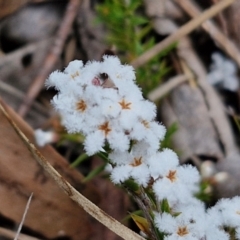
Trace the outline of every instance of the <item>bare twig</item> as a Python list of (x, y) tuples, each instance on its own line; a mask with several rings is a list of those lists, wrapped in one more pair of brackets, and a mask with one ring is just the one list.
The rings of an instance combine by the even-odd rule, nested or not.
[(15, 237), (14, 236), (14, 240), (18, 240), (21, 230), (27, 214), (31, 201), (33, 194), (32, 192), (29, 198), (26, 206), (24, 212), (22, 219), (20, 223)]
[(64, 44), (69, 33), (71, 29), (72, 24), (75, 18), (80, 4), (80, 0), (70, 0), (67, 7), (64, 18), (58, 31), (56, 37), (55, 41), (52, 48), (50, 52), (47, 56), (44, 62), (43, 66), (41, 66), (40, 71), (37, 76), (34, 80), (30, 87), (22, 104), (20, 107), (18, 112), (20, 116), (25, 116), (28, 110), (31, 106), (33, 101), (36, 97), (42, 88), (46, 79), (52, 70), (62, 51)]
[(81, 194), (66, 181), (50, 164), (41, 154), (35, 147), (21, 131), (13, 121), (8, 114), (0, 102), (0, 109), (9, 122), (21, 139), (25, 144), (34, 157), (43, 168), (55, 181), (60, 188), (74, 201), (79, 205), (88, 213), (108, 228), (124, 239), (129, 240), (143, 240), (145, 239), (120, 223), (103, 211), (90, 201)]
[(235, 0), (223, 0), (221, 1), (202, 13), (202, 14), (196, 17), (190, 21), (180, 28), (175, 32), (153, 47), (131, 62), (132, 67), (140, 67), (151, 59), (164, 49), (170, 45), (176, 42), (184, 36), (188, 34), (205, 21), (210, 18), (214, 16), (227, 7), (232, 4)]
[[(236, 45), (228, 38), (224, 34), (210, 19), (202, 24), (203, 29), (207, 32), (208, 32), (212, 39), (216, 41), (216, 42), (223, 51), (237, 63), (240, 68), (240, 52)], [(189, 0), (175, 0), (181, 7), (182, 8), (193, 18), (201, 14), (201, 11), (198, 6), (191, 1)]]
[(173, 89), (179, 85), (180, 84), (188, 80), (188, 76), (184, 75), (178, 75), (168, 80), (166, 83), (162, 84), (157, 88), (156, 88), (149, 93), (148, 95), (148, 99), (152, 101), (155, 101), (159, 99), (168, 93)]

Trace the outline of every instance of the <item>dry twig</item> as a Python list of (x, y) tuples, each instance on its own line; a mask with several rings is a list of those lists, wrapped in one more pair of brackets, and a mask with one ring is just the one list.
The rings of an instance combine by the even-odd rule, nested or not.
[[(226, 54), (234, 60), (238, 65), (240, 68), (240, 52), (236, 45), (225, 35), (224, 34), (210, 19), (202, 24), (203, 29), (207, 32), (209, 33), (209, 34), (212, 38)], [(182, 8), (192, 17), (194, 18), (202, 13), (198, 6), (191, 1), (189, 0), (175, 0), (181, 7)]]
[(131, 62), (131, 64), (134, 68), (139, 67), (143, 65), (160, 52), (167, 47), (181, 39), (184, 36), (188, 34), (205, 21), (210, 18), (214, 16), (227, 7), (232, 4), (235, 0), (223, 0), (221, 1), (202, 13), (202, 14), (196, 17), (190, 21), (180, 28), (175, 32), (153, 47)]
[(18, 112), (20, 116), (25, 116), (28, 110), (31, 106), (33, 101), (36, 97), (42, 88), (46, 79), (52, 70), (62, 51), (64, 44), (69, 33), (71, 29), (72, 24), (75, 18), (80, 4), (80, 0), (70, 0), (67, 7), (64, 18), (58, 31), (52, 48), (50, 52), (47, 56), (43, 64), (44, 65), (40, 67), (40, 72), (39, 72), (37, 77), (36, 77), (31, 85), (21, 106), (20, 107)]
[(157, 88), (156, 88), (149, 93), (148, 95), (148, 99), (152, 101), (155, 101), (159, 99), (168, 93), (173, 89), (179, 85), (180, 84), (188, 80), (188, 76), (184, 75), (178, 75), (168, 80), (166, 83), (162, 84)]
[(88, 213), (93, 217), (115, 233), (124, 239), (129, 240), (145, 240), (142, 237), (123, 225), (119, 222), (110, 216), (86, 198), (81, 194), (61, 176), (41, 154), (36, 148), (21, 131), (13, 121), (8, 114), (0, 102), (0, 109), (11, 125), (32, 154), (35, 159), (43, 168), (55, 181), (60, 188), (75, 202), (79, 205)]

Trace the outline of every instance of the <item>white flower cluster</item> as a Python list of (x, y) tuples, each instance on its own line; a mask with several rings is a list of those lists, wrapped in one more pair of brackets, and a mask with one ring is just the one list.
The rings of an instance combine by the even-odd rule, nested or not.
[[(86, 136), (85, 145), (86, 152), (91, 155), (100, 151), (107, 141), (113, 150), (124, 152), (129, 149), (130, 140), (145, 141), (149, 146), (149, 151), (152, 149), (158, 149), (159, 145), (158, 143), (163, 137), (165, 133), (165, 127), (156, 123), (154, 119), (156, 112), (155, 105), (149, 101), (144, 100), (141, 92), (134, 82), (135, 76), (133, 69), (129, 66), (122, 66), (117, 57), (104, 57), (104, 62), (90, 62), (85, 65), (80, 61), (72, 61), (63, 73), (59, 72), (55, 72), (51, 74), (47, 82), (47, 86), (54, 86), (60, 93), (54, 97), (52, 103), (63, 118), (63, 124), (70, 133), (81, 132)], [(147, 137), (145, 133), (146, 129), (148, 132)]]
[(210, 71), (207, 77), (208, 81), (213, 85), (218, 85), (224, 89), (226, 89), (232, 91), (238, 91), (239, 87), (239, 78), (237, 75), (237, 67), (235, 63), (231, 60), (225, 57), (219, 53), (217, 52), (216, 52), (212, 54), (212, 63), (210, 67)]
[(196, 189), (200, 178), (197, 169), (189, 165), (180, 166), (177, 155), (169, 149), (159, 150), (159, 142), (165, 137), (165, 127), (155, 121), (156, 113), (156, 108), (154, 104), (144, 99), (140, 90), (135, 83), (135, 76), (133, 68), (127, 65), (122, 65), (117, 57), (111, 56), (104, 56), (102, 62), (89, 62), (85, 65), (80, 61), (72, 61), (64, 72), (53, 72), (45, 84), (49, 87), (54, 87), (59, 91), (52, 101), (55, 108), (61, 115), (64, 126), (71, 133), (80, 132), (86, 137), (84, 143), (86, 152), (91, 155), (103, 150), (106, 146), (110, 149), (109, 158), (112, 164), (111, 179), (116, 184), (121, 183), (128, 179), (132, 179), (142, 187), (151, 187), (159, 203), (167, 199), (172, 214), (159, 211), (155, 213), (155, 223), (158, 229), (165, 234), (165, 239), (171, 239), (224, 240), (229, 238), (223, 227), (227, 225), (236, 228), (238, 240), (240, 233), (240, 199), (226, 200), (221, 202), (207, 212), (205, 210), (204, 205), (192, 196)]

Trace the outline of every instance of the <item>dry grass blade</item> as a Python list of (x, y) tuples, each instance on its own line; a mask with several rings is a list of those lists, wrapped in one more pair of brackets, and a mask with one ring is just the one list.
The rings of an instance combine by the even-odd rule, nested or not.
[(61, 189), (74, 201), (79, 205), (88, 213), (93, 217), (115, 233), (124, 239), (129, 240), (143, 240), (145, 239), (120, 223), (103, 211), (90, 201), (81, 194), (60, 175), (41, 154), (22, 132), (13, 121), (5, 110), (0, 102), (0, 109), (18, 135), (25, 144), (34, 157), (43, 168), (56, 182)]
[(26, 206), (25, 209), (22, 219), (19, 226), (15, 237), (14, 236), (14, 240), (18, 240), (19, 238), (20, 233), (24, 222), (27, 214), (27, 212), (29, 208), (33, 194), (32, 192), (29, 198)]
[(158, 54), (164, 49), (170, 45), (176, 42), (184, 36), (188, 34), (205, 21), (210, 18), (214, 16), (233, 3), (236, 0), (223, 0), (221, 1), (202, 13), (202, 14), (196, 17), (190, 21), (180, 28), (175, 32), (153, 47), (131, 62), (131, 65), (136, 68), (142, 66), (152, 58)]

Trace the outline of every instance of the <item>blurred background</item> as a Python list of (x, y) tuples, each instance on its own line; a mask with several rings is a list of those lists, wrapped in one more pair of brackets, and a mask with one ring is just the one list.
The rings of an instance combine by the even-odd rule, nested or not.
[[(202, 179), (197, 197), (204, 201), (208, 207), (215, 203), (219, 198), (240, 195), (240, 158), (239, 151), (240, 111), (239, 78), (240, 56), (240, 37), (239, 24), (240, 0), (236, 0), (226, 9), (217, 11), (214, 17), (197, 26), (189, 26), (189, 33), (181, 36), (181, 28), (194, 19), (204, 14), (206, 10), (228, 0), (78, 0), (0, 0), (0, 99), (15, 121), (57, 170), (78, 190), (112, 216), (139, 233), (139, 229), (129, 217), (129, 212), (135, 212), (138, 208), (122, 189), (113, 185), (109, 180), (105, 161), (98, 156), (86, 157), (82, 146), (83, 138), (80, 134), (68, 135), (61, 125), (61, 120), (50, 104), (50, 100), (57, 92), (53, 89), (46, 89), (44, 84), (50, 73), (56, 70), (63, 71), (70, 61), (77, 59), (85, 63), (90, 60), (100, 60), (104, 54), (117, 55), (123, 63), (135, 66), (137, 83), (142, 89), (144, 96), (157, 104), (157, 120), (167, 126), (166, 138), (161, 144), (161, 148), (171, 148), (177, 153), (182, 164), (187, 163), (196, 166), (201, 173)], [(38, 165), (18, 138), (4, 117), (0, 116), (0, 239), (13, 239), (29, 196), (34, 193), (20, 239), (95, 239), (116, 240), (121, 239), (98, 223), (66, 197)], [(160, 45), (165, 40), (165, 46)], [(152, 50), (153, 54), (147, 55)]]

